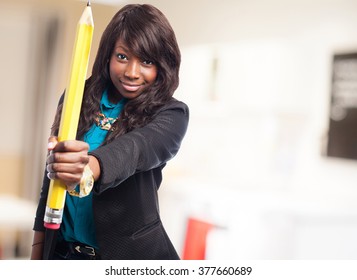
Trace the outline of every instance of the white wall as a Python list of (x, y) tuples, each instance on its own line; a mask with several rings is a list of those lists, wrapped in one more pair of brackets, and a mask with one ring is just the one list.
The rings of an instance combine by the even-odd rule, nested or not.
[[(164, 214), (168, 229), (182, 253), (187, 216), (194, 216), (217, 224), (223, 228), (212, 231), (208, 239), (207, 258), (320, 259), (357, 259), (356, 247), (357, 217), (356, 161), (324, 157), (328, 126), (332, 57), (334, 53), (357, 51), (357, 1), (272, 1), (224, 1), (219, 5), (199, 2), (196, 9), (186, 9), (185, 14), (185, 32), (177, 22), (179, 38), (183, 41), (183, 59), (181, 75), (181, 85), (176, 96), (187, 102), (191, 109), (191, 121), (188, 133), (179, 155), (168, 167), (167, 174), (173, 175), (161, 191)], [(218, 67), (215, 75), (212, 71), (212, 64), (216, 59)], [(176, 209), (183, 209), (179, 214)]]

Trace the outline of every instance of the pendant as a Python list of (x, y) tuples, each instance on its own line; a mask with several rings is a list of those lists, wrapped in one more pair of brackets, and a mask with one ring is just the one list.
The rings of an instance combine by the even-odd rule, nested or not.
[(98, 112), (96, 118), (95, 116), (95, 121), (97, 125), (98, 126), (102, 129), (105, 130), (112, 131), (115, 129), (111, 127), (117, 120), (117, 118), (113, 118), (107, 117), (102, 113)]

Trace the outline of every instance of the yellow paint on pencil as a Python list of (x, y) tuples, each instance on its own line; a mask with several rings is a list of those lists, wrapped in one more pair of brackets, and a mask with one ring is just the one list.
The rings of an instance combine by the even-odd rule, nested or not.
[[(71, 69), (68, 83), (65, 94), (58, 137), (58, 141), (73, 140), (76, 138), (77, 131), (82, 101), (89, 60), (89, 56), (90, 52), (93, 34), (94, 26), (91, 8), (88, 1), (88, 4), (83, 13), (77, 25), (77, 32), (72, 57)], [(58, 180), (51, 180), (50, 184), (45, 217), (45, 227), (54, 228), (58, 228), (62, 220), (62, 215), (65, 202), (66, 192), (66, 186)]]

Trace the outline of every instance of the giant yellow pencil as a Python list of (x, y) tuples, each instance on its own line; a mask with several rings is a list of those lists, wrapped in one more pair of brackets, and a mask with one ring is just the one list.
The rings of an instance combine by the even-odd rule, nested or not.
[[(87, 72), (90, 52), (92, 41), (94, 25), (90, 1), (88, 1), (87, 5), (78, 23), (76, 37), (72, 57), (70, 74), (65, 94), (58, 137), (58, 141), (74, 140), (76, 137), (84, 88)], [(44, 221), (44, 226), (49, 229), (58, 229), (62, 221), (63, 211), (66, 194), (66, 186), (58, 180), (51, 180), (50, 184)]]

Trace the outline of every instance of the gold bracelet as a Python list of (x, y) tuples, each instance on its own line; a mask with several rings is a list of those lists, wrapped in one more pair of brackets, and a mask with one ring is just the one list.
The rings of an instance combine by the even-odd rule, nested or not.
[(80, 183), (79, 187), (80, 191), (79, 192), (74, 189), (70, 191), (69, 192), (70, 195), (82, 198), (89, 195), (94, 185), (94, 178), (93, 173), (88, 164), (87, 164), (84, 169), (84, 170)]

